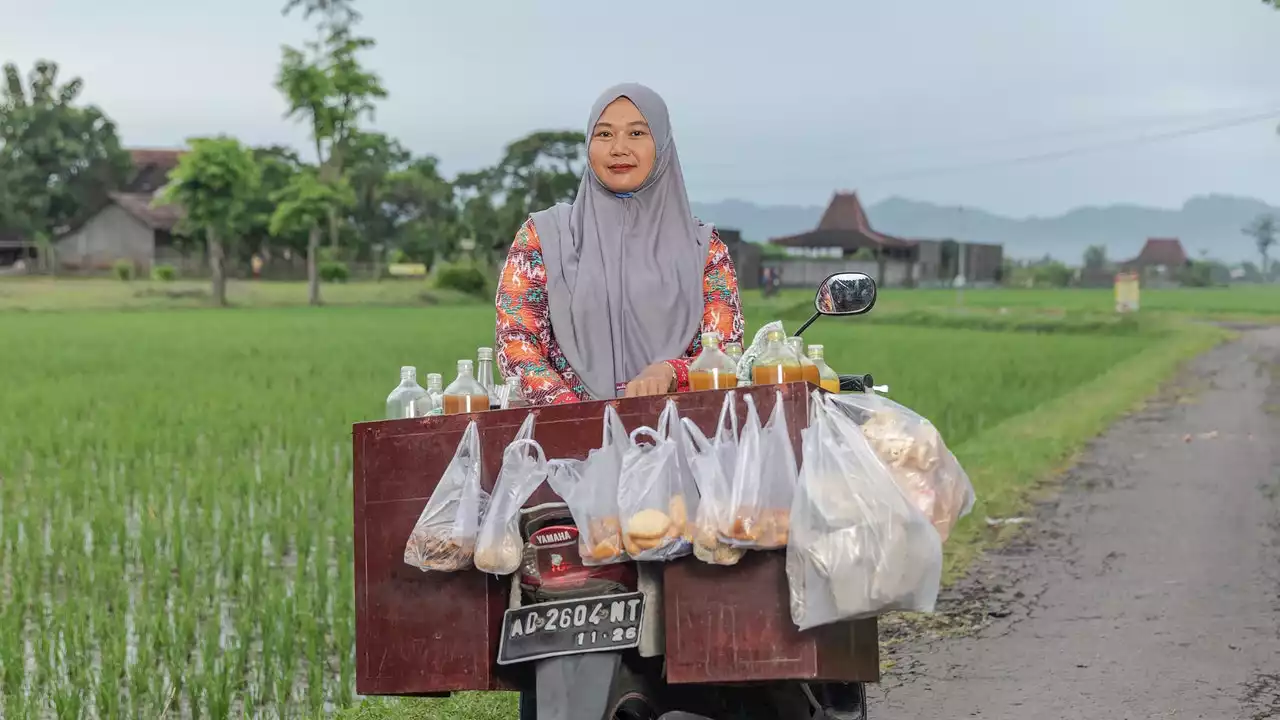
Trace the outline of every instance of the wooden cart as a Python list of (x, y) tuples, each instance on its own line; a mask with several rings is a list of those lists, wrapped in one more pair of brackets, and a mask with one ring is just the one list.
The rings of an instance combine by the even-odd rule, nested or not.
[[(479, 414), (361, 423), (353, 427), (357, 691), (366, 695), (432, 695), (460, 691), (517, 689), (524, 677), (517, 668), (495, 664), (502, 615), (508, 606), (509, 582), (474, 570), (455, 573), (425, 573), (402, 562), (405, 542), (471, 419), (477, 420), (482, 446), (484, 487), (491, 489), (499, 470), (502, 453), (529, 412), (536, 413), (535, 436), (549, 458), (582, 458), (600, 443), (604, 401), (521, 410), (496, 411)], [(734, 683), (789, 680), (874, 683), (880, 679), (876, 621), (872, 619), (832, 625), (805, 632), (798, 631), (790, 618), (784, 552), (751, 552), (734, 567), (709, 566), (690, 557), (663, 565), (666, 682), (670, 683)], [(762, 417), (767, 418), (780, 391), (797, 456), (800, 452), (799, 431), (807, 422), (810, 387), (802, 383), (739, 390), (752, 394)], [(676, 395), (679, 412), (709, 434), (713, 433), (724, 399), (723, 390)], [(628, 430), (655, 423), (667, 397), (611, 400)], [(529, 506), (559, 500), (546, 484), (529, 500)]]

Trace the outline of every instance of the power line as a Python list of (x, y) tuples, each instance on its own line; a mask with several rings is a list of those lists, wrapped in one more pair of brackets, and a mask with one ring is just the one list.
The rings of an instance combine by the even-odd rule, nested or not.
[(1057, 160), (1111, 149), (1122, 148), (1182, 138), (1280, 118), (1280, 109), (1273, 109), (1265, 112), (1172, 131), (1147, 134), (1106, 142), (1060, 150), (981, 162), (922, 168), (881, 174), (863, 178), (861, 182), (875, 182), (946, 174), (997, 167), (1027, 164)]

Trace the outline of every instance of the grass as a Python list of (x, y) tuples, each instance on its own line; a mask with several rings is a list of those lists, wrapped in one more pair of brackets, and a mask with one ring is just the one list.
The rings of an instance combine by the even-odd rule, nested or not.
[[(77, 284), (70, 299), (23, 282), (0, 281), (0, 306), (63, 312), (0, 312), (0, 372), (12, 380), (0, 398), (0, 711), (4, 718), (210, 716), (314, 717), (341, 710), (345, 718), (513, 718), (512, 696), (463, 694), (444, 700), (358, 703), (352, 695), (354, 669), (349, 424), (377, 416), (402, 363), (447, 373), (455, 358), (492, 341), (492, 310), (482, 304), (429, 308), (353, 307), (154, 311), (173, 302), (135, 294), (150, 283)], [(950, 575), (999, 537), (980, 518), (1017, 513), (1040, 482), (1105, 425), (1147, 395), (1181, 361), (1222, 337), (1208, 326), (1143, 321), (1124, 331), (1067, 326), (1089, 321), (1087, 309), (1065, 313), (1061, 325), (1031, 328), (989, 322), (927, 320), (955, 313), (888, 304), (898, 323), (824, 318), (805, 335), (827, 346), (829, 362), (840, 371), (871, 372), (892, 387), (891, 396), (934, 420), (975, 479), (981, 503), (948, 545)], [(748, 318), (788, 316), (802, 296), (786, 294), (767, 303), (750, 297)], [(236, 284), (231, 297), (248, 305), (282, 303), (289, 284), (265, 290)], [(376, 287), (335, 286), (330, 298), (358, 302)], [(89, 312), (123, 299), (138, 300), (133, 312)]]

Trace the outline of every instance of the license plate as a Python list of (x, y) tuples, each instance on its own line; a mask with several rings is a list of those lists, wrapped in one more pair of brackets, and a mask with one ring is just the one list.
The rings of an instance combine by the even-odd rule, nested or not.
[(550, 602), (507, 610), (504, 615), (496, 663), (504, 665), (560, 656), (635, 648), (639, 645), (644, 605), (643, 593), (632, 593)]

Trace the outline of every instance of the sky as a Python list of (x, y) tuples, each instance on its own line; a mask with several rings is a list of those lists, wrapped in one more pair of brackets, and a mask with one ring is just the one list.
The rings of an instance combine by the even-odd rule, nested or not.
[[(654, 0), (637, 4), (556, 0), (356, 0), (364, 18), (359, 29), (379, 43), (365, 58), (391, 92), (372, 124), (421, 154), (435, 154), (449, 174), (495, 163), (505, 143), (536, 129), (581, 128), (595, 96), (614, 82), (640, 81), (661, 92), (669, 106), (691, 200), (709, 202), (733, 198), (764, 204), (822, 205), (836, 189), (856, 189), (869, 202), (893, 195), (1020, 216), (1057, 214), (1075, 206), (1126, 203), (1178, 208), (1190, 196), (1217, 193), (1251, 196), (1280, 205), (1280, 63), (1280, 13), (1257, 0), (1074, 0), (1067, 2), (916, 0), (802, 0), (788, 4), (750, 0)], [(129, 146), (178, 147), (189, 137), (227, 132), (253, 144), (281, 142), (307, 148), (306, 129), (284, 118), (284, 103), (272, 85), (284, 43), (301, 43), (313, 32), (300, 16), (282, 17), (283, 0), (112, 0), (0, 0), (0, 59), (28, 68), (38, 58), (50, 58), (86, 83), (83, 97), (109, 113)]]

